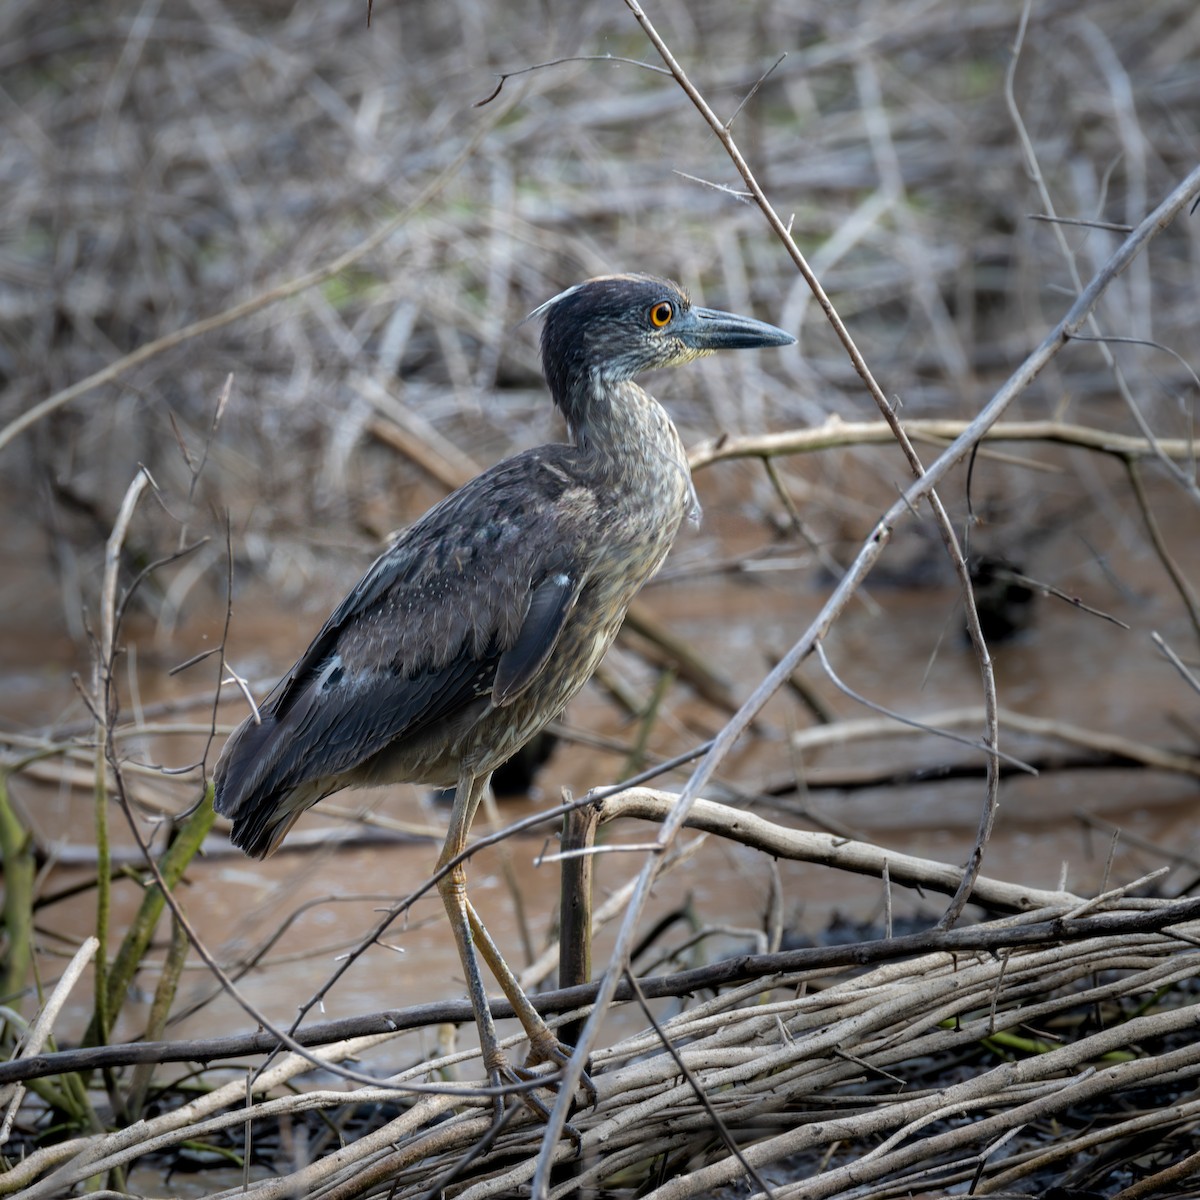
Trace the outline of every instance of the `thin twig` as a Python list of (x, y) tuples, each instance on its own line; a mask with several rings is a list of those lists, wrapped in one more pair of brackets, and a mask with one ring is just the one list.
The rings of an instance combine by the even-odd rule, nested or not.
[[(663, 828), (659, 841), (668, 845), (685, 819), (690, 806), (723, 756), (831, 624), (875, 562), (889, 538), (893, 524), (919, 499), (927, 496), (1061, 349), (1110, 284), (1200, 190), (1200, 170), (1198, 166), (1149, 214), (1083, 290), (1070, 309), (957, 439), (883, 517), (813, 624), (721, 732), (688, 783)], [(535, 1200), (546, 1200), (554, 1145), (561, 1136), (572, 1096), (622, 971), (657, 869), (653, 859), (643, 868), (602, 982), (597, 1012), (590, 1017), (564, 1075), (563, 1086), (547, 1124), (533, 1186)], [(719, 137), (723, 131), (718, 120), (695, 90), (634, 0), (625, 1), (678, 79)], [(977, 838), (976, 849), (963, 877), (962, 887), (946, 917), (965, 902), (973, 879), (982, 862), (978, 851), (983, 838)], [(772, 225), (796, 258), (803, 261), (786, 225), (774, 213), (763, 196), (760, 201)], [(990, 820), (999, 773), (993, 770), (983, 822)], [(733, 159), (753, 192), (758, 185), (739, 154)], [(828, 308), (825, 312), (836, 328), (840, 323)]]
[[(912, 717), (907, 716), (871, 700), (853, 689), (840, 678), (830, 664), (823, 641), (818, 641), (814, 648), (820, 662), (827, 676), (837, 689), (857, 703), (901, 723), (929, 734), (940, 737), (988, 754), (996, 753), (993, 749), (977, 739), (971, 739)], [(999, 753), (1000, 760), (1019, 770), (1035, 776), (1038, 772), (1035, 768), (1015, 757), (1004, 752)]]

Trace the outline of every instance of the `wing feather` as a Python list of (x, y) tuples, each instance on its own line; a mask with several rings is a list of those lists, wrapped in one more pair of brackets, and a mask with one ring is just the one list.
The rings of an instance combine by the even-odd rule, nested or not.
[(266, 854), (302, 809), (355, 780), (347, 777), (374, 756), (402, 741), (483, 710), (482, 697), (502, 705), (527, 689), (547, 663), (582, 586), (582, 572), (572, 554), (575, 502), (562, 502), (572, 482), (566, 471), (542, 469), (547, 447), (509, 459), (436, 506), (380, 556), (330, 616), (303, 655), (260, 706), (261, 725), (247, 719), (229, 739), (214, 772), (216, 811), (234, 819), (233, 840), (251, 853)]
[(515, 641), (498, 659), (492, 691), (494, 703), (499, 706), (510, 703), (533, 682), (551, 655), (580, 592), (581, 580), (564, 570), (553, 570), (533, 589), (525, 617)]

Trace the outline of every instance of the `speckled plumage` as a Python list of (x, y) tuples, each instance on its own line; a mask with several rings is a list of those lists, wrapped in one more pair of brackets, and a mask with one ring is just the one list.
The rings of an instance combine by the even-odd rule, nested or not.
[[(558, 714), (594, 671), (621, 625), (628, 604), (665, 557), (694, 498), (684, 448), (666, 411), (632, 379), (642, 370), (689, 361), (714, 349), (787, 344), (791, 336), (749, 319), (694, 307), (676, 285), (650, 277), (625, 275), (589, 280), (541, 306), (543, 366), (552, 397), (568, 421), (572, 442), (527, 450), (492, 467), (429, 511), (380, 556), (319, 631), (311, 646), (260, 706), (260, 724), (249, 718), (232, 733), (215, 768), (215, 808), (232, 819), (232, 840), (252, 856), (268, 855), (303, 811), (330, 793), (351, 786), (403, 781), (459, 788), (443, 860), (459, 850), (489, 774)], [(468, 903), (459, 869), (443, 893), (459, 942), (488, 1059), (486, 1005), (466, 928), (487, 939)], [(536, 1016), (492, 946), (481, 946), (534, 1041), (535, 1056), (554, 1057), (557, 1044)], [(503, 1060), (492, 1045), (488, 1066), (493, 1077)]]
[[(399, 780), (444, 786), (454, 783), (464, 761), (481, 773), (490, 772), (554, 717), (591, 674), (614, 636), (631, 598), (664, 558), (687, 508), (689, 475), (679, 438), (664, 413), (653, 455), (672, 455), (677, 465), (650, 497), (640, 464), (614, 477), (577, 446), (545, 446), (506, 460), (447, 498), (395, 541), (330, 617), (311, 647), (260, 707), (261, 725), (249, 718), (232, 737), (218, 767), (218, 810), (234, 818), (234, 841), (255, 856), (269, 851), (303, 809), (341, 787)], [(492, 694), (502, 671), (500, 695)]]

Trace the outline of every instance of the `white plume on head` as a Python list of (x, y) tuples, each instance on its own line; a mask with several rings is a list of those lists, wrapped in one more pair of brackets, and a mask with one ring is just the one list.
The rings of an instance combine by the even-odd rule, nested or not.
[[(519, 324), (523, 325), (529, 321), (543, 316), (558, 303), (592, 284), (613, 280), (622, 280), (661, 283), (667, 282), (647, 273), (637, 272), (617, 272), (591, 277), (564, 290), (543, 303), (526, 315)], [(688, 294), (676, 285), (671, 285), (675, 288), (686, 302)]]
[(547, 300), (526, 315), (519, 324), (523, 324), (543, 316), (560, 301), (579, 291), (589, 280), (574, 285)]

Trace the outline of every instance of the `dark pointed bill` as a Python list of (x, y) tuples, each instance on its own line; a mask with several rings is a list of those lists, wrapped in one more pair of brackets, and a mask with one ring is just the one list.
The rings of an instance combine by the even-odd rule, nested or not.
[(797, 341), (792, 335), (779, 328), (752, 318), (718, 310), (692, 307), (675, 332), (686, 345), (704, 351), (790, 345)]

